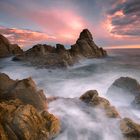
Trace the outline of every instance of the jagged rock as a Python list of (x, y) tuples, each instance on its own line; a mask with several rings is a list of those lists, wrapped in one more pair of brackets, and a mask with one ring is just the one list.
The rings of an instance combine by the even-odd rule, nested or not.
[(71, 46), (71, 50), (70, 51), (72, 55), (77, 56), (89, 58), (95, 58), (102, 57), (107, 55), (106, 51), (101, 48), (100, 48), (94, 43), (92, 35), (89, 31), (88, 29), (84, 29), (80, 34), (80, 35), (77, 41), (75, 42), (77, 43)]
[(42, 110), (46, 108), (47, 106), (46, 102), (46, 98), (42, 90), (38, 90), (35, 83), (34, 82), (31, 78), (29, 78), (21, 80), (13, 80), (8, 77), (9, 76), (3, 73), (0, 73), (0, 101), (14, 99), (19, 99), (25, 104), (30, 104), (34, 106), (36, 108), (40, 110)]
[(102, 97), (99, 96), (97, 91), (95, 90), (90, 90), (88, 91), (81, 96), (80, 99), (81, 100), (91, 106), (100, 108), (104, 110), (106, 115), (111, 118), (115, 118), (120, 117), (120, 116), (115, 107), (113, 106), (111, 106), (110, 102), (106, 99)]
[(17, 55), (13, 60), (19, 60), (29, 62), (33, 65), (38, 67), (53, 68), (65, 68), (74, 64), (78, 62), (78, 61), (81, 57), (86, 58), (94, 58), (103, 57), (107, 55), (106, 51), (101, 48), (98, 47), (94, 42), (91, 34), (88, 29), (84, 29), (80, 34), (79, 38), (74, 45), (71, 46), (71, 49), (67, 49), (61, 44), (56, 44), (56, 47), (55, 47), (48, 45), (43, 45), (39, 44), (34, 46), (30, 49), (25, 52), (21, 55)]
[(1, 140), (48, 140), (53, 137), (54, 137), (59, 133), (60, 129), (60, 124), (59, 120), (56, 117), (49, 113), (45, 111), (44, 111), (40, 113), (31, 105), (25, 105), (19, 100), (8, 100), (10, 101), (1, 102), (0, 105), (0, 136)]
[[(134, 106), (139, 107), (140, 107), (140, 85), (138, 81), (137, 80), (130, 77), (121, 77), (119, 78), (113, 82), (113, 83), (109, 88), (107, 92), (107, 95), (111, 96), (109, 97), (113, 97), (117, 100), (121, 100), (123, 98), (123, 100), (128, 100), (129, 97), (131, 99), (130, 104), (131, 102)], [(124, 95), (125, 97), (124, 99), (123, 97)]]
[(18, 54), (22, 54), (23, 52), (23, 50), (16, 44), (11, 44), (7, 38), (0, 34), (0, 57), (6, 57), (12, 55)]
[(52, 138), (57, 136), (60, 130), (60, 123), (58, 119), (59, 118), (57, 118), (52, 114), (48, 113), (50, 112), (44, 111), (41, 113), (41, 115), (45, 120), (46, 127), (49, 132), (49, 137)]
[(13, 60), (20, 60), (28, 62), (33, 65), (38, 67), (53, 68), (66, 68), (68, 66), (73, 65), (74, 61), (73, 63), (73, 58), (71, 57), (69, 52), (65, 49), (63, 45), (59, 44), (58, 43), (56, 48), (55, 48), (51, 46), (47, 45), (42, 45), (38, 44), (40, 45), (35, 45), (34, 47), (30, 49), (23, 53), (25, 54), (21, 55), (17, 55), (14, 59), (13, 57)]
[(129, 118), (125, 118), (121, 120), (120, 123), (120, 128), (122, 132), (123, 135), (125, 136), (126, 140), (139, 140), (140, 138), (140, 124), (138, 124), (134, 122), (130, 119)]

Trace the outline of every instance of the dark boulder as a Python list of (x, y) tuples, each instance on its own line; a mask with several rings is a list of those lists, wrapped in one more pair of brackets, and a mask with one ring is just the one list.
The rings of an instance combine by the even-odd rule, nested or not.
[(139, 82), (135, 79), (130, 77), (121, 77), (119, 78), (113, 82), (113, 83), (109, 88), (107, 92), (107, 94), (110, 98), (120, 101), (118, 100), (123, 101), (128, 101), (133, 104), (133, 105), (138, 107), (139, 105), (140, 107), (140, 86)]
[(22, 54), (23, 52), (23, 50), (16, 44), (11, 44), (7, 38), (0, 34), (0, 57), (5, 57), (18, 54)]

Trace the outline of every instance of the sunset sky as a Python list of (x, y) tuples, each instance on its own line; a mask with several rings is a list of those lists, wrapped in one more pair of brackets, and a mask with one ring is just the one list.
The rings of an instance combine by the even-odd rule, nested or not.
[(62, 43), (66, 45), (74, 44), (80, 32), (84, 28), (88, 28), (92, 32), (94, 40), (99, 46), (106, 47), (121, 47), (125, 46), (134, 47), (140, 47), (140, 0), (0, 0), (0, 33), (9, 38), (12, 43), (17, 43), (22, 46), (26, 47), (31, 46), (37, 43), (44, 43), (49, 44)]

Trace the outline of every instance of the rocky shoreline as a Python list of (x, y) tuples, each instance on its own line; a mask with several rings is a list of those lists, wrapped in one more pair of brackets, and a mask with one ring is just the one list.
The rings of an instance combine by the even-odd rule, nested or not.
[[(46, 98), (42, 90), (38, 90), (34, 81), (30, 78), (25, 79), (21, 80), (13, 80), (9, 78), (9, 76), (3, 73), (0, 73), (0, 129), (0, 139), (3, 140), (48, 140), (53, 138), (57, 136), (61, 131), (61, 123), (59, 119), (59, 116), (57, 117), (47, 111), (48, 109), (48, 103), (52, 102), (61, 98), (59, 97)], [(95, 90), (90, 90), (81, 95), (80, 100), (87, 106), (95, 108), (102, 110), (107, 118), (113, 118), (118, 120), (118, 124), (123, 135), (124, 135), (124, 139), (129, 140), (136, 140), (140, 138), (140, 124), (136, 123), (129, 118), (122, 118), (116, 108), (110, 104), (108, 100), (104, 98), (99, 96), (98, 92)], [(63, 98), (63, 100), (67, 100), (67, 98)], [(123, 81), (121, 79), (120, 83)], [(73, 100), (72, 98), (69, 100)]]
[(101, 58), (107, 56), (107, 52), (102, 48), (99, 47), (94, 43), (92, 35), (88, 29), (84, 29), (80, 34), (79, 37), (74, 45), (72, 45), (70, 49), (66, 49), (63, 44), (56, 44), (56, 47), (51, 46), (51, 45), (42, 44), (38, 44), (34, 46), (30, 49), (19, 55), (18, 55), (12, 59), (15, 61), (23, 61), (29, 63), (34, 66), (46, 68), (66, 68), (69, 66), (71, 66), (78, 62), (81, 58), (85, 58), (89, 59), (96, 58)]
[[(60, 135), (63, 131), (61, 119), (53, 114), (49, 113), (49, 106), (52, 102), (57, 101), (61, 99), (67, 102), (68, 100), (72, 102), (81, 102), (85, 105), (88, 110), (92, 109), (96, 109), (102, 112), (104, 117), (110, 120), (114, 118), (117, 122), (116, 126), (117, 125), (124, 139), (125, 140), (140, 140), (140, 125), (131, 119), (122, 117), (118, 109), (114, 106), (111, 103), (107, 98), (101, 97), (97, 90), (92, 89), (87, 91), (78, 98), (51, 97), (47, 98), (43, 90), (39, 90), (34, 82), (31, 77), (25, 79), (19, 80), (14, 80), (4, 73), (0, 73), (0, 140), (51, 140), (55, 138)], [(66, 49), (63, 44), (56, 44), (56, 47), (44, 44), (38, 44), (34, 46), (30, 49), (24, 52), (19, 46), (15, 44), (11, 44), (4, 36), (0, 35), (0, 57), (14, 56), (13, 61), (22, 61), (36, 67), (45, 68), (66, 68), (75, 64), (79, 62), (80, 59), (84, 59), (101, 58), (107, 56), (107, 52), (102, 48), (99, 47), (94, 43), (92, 35), (88, 29), (84, 29), (80, 34), (79, 37), (74, 45), (72, 45), (70, 49)], [(106, 93), (108, 97), (115, 97), (116, 100), (120, 100), (121, 95), (125, 94), (126, 100), (129, 96), (131, 97), (130, 106), (140, 109), (140, 85), (137, 80), (130, 77), (120, 77), (113, 82)], [(90, 113), (86, 110), (86, 111), (81, 107), (86, 113)], [(109, 124), (111, 128), (113, 124)]]

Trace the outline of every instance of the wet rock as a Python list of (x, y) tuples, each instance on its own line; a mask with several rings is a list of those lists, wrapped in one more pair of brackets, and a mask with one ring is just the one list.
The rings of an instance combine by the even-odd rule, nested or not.
[(135, 123), (135, 122), (128, 118), (125, 118), (121, 120), (120, 123), (120, 128), (122, 132), (122, 133), (126, 139), (127, 140), (139, 140), (140, 138), (140, 124)]
[(127, 95), (127, 91), (128, 92), (134, 95), (139, 95), (140, 93), (140, 85), (136, 79), (129, 77), (121, 77), (117, 79), (116, 79), (108, 90), (108, 94), (112, 94), (110, 93), (113, 92), (114, 88), (119, 88), (120, 90), (124, 90), (124, 93), (125, 91)]
[(51, 138), (55, 137), (59, 134), (60, 130), (60, 123), (59, 119), (54, 116), (55, 115), (48, 113), (50, 112), (44, 111), (41, 113), (41, 116), (45, 119), (45, 123), (46, 127), (49, 132), (49, 137)]
[(58, 134), (60, 130), (60, 125), (59, 121), (56, 117), (49, 113), (44, 111), (41, 113), (38, 112), (33, 106), (28, 104), (26, 105), (25, 105), (19, 100), (8, 100), (10, 101), (1, 102), (0, 105), (0, 136), (1, 140), (44, 140), (48, 140)]
[(131, 103), (135, 106), (139, 108), (140, 106), (140, 85), (138, 81), (137, 80), (130, 77), (121, 77), (119, 78), (113, 82), (113, 83), (109, 88), (107, 92), (107, 95), (111, 97), (111, 98), (115, 98), (117, 100), (121, 100), (119, 101), (123, 100), (126, 101), (124, 100), (129, 100), (130, 98), (130, 105)]
[(84, 58), (94, 58), (103, 57), (107, 55), (106, 51), (101, 48), (98, 47), (94, 42), (91, 34), (88, 29), (84, 29), (80, 34), (79, 38), (76, 42), (76, 44), (72, 45), (70, 49), (66, 49), (63, 44), (56, 44), (56, 47), (51, 46), (49, 45), (45, 45), (39, 44), (34, 46), (30, 49), (25, 52), (21, 55), (18, 55), (14, 58), (12, 59), (15, 61), (19, 60), (28, 62), (32, 65), (39, 67), (50, 68), (66, 68), (69, 66), (71, 66), (78, 62), (78, 61), (81, 57)]
[(7, 38), (0, 34), (0, 57), (5, 57), (17, 54), (22, 54), (23, 52), (23, 50), (16, 44), (11, 44)]
[(46, 98), (42, 90), (38, 90), (36, 86), (36, 85), (32, 79), (33, 78), (29, 78), (21, 80), (13, 80), (9, 78), (6, 74), (2, 73), (0, 73), (0, 101), (7, 100), (15, 99), (19, 99), (25, 104), (30, 104), (34, 106), (36, 108), (40, 110), (42, 110), (46, 108), (47, 106), (46, 102)]
[(81, 96), (80, 99), (81, 100), (91, 106), (96, 107), (97, 107), (104, 110), (106, 115), (111, 118), (116, 118), (120, 117), (120, 116), (115, 107), (113, 106), (111, 106), (110, 102), (106, 99), (102, 97), (99, 96), (97, 91), (95, 90), (90, 90), (88, 91)]

